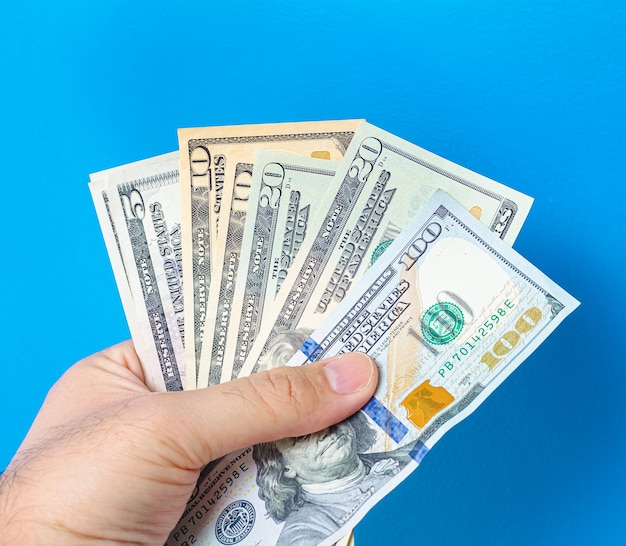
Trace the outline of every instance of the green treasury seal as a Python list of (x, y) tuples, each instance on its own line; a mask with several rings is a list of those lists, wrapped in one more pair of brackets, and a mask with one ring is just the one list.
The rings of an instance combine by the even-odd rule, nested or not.
[(421, 328), (424, 339), (430, 344), (441, 345), (449, 343), (458, 337), (464, 325), (464, 316), (460, 307), (451, 302), (440, 302), (431, 306), (423, 315), (421, 321)]
[(370, 265), (373, 265), (384, 252), (394, 241), (390, 239), (382, 242), (376, 246), (372, 253)]

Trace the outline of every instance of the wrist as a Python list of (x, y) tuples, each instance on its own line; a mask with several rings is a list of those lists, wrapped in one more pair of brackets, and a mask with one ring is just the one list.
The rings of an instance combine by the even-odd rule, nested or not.
[(0, 544), (13, 544), (18, 542), (22, 544), (28, 544), (25, 530), (28, 526), (28, 522), (24, 520), (22, 511), (18, 505), (18, 501), (22, 496), (16, 473), (10, 469), (6, 469), (0, 476)]
[(45, 544), (71, 544), (65, 540), (66, 536), (61, 530), (48, 526), (45, 520), (46, 509), (37, 503), (38, 495), (35, 487), (33, 492), (32, 482), (25, 477), (23, 469), (13, 463), (0, 476), (0, 546), (18, 544), (25, 546)]

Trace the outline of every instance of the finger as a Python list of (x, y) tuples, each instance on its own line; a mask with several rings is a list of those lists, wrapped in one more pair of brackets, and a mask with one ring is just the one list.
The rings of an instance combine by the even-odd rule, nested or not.
[(145, 380), (143, 370), (133, 342), (132, 340), (127, 340), (102, 351), (102, 354), (111, 362), (116, 364), (119, 370), (120, 367), (128, 370), (143, 384), (145, 384)]
[(175, 416), (178, 421), (170, 430), (174, 434), (181, 462), (199, 468), (208, 462), (237, 449), (258, 443), (315, 432), (345, 419), (360, 409), (371, 397), (377, 385), (377, 369), (375, 363), (364, 353), (350, 353), (316, 363), (298, 367), (281, 367), (209, 388), (166, 395), (169, 415)]

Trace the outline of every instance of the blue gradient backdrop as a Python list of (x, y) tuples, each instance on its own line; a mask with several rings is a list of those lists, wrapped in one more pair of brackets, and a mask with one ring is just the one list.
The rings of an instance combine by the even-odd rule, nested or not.
[(7, 466), (51, 385), (72, 362), (129, 336), (87, 185), (88, 173), (176, 149), (177, 127), (361, 117), (460, 164), (536, 197), (536, 202), (514, 247), (581, 301), (582, 305), (471, 417), (445, 435), (414, 474), (372, 510), (357, 528), (357, 545), (402, 544), (564, 544), (626, 544), (626, 486), (624, 280), (626, 97), (626, 6), (622, 0), (416, 1), (287, 3), (283, 2), (141, 1), (33, 2), (3, 2), (0, 6), (0, 163), (2, 170), (2, 302), (1, 325), (3, 382), (0, 466)]

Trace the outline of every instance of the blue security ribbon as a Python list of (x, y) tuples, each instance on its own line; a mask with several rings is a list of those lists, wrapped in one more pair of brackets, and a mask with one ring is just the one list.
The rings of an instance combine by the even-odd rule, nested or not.
[(314, 355), (318, 350), (320, 346), (315, 340), (309, 337), (303, 344), (300, 348), (300, 350), (309, 360), (314, 361), (315, 357)]
[(412, 450), (410, 451), (409, 456), (415, 460), (417, 464), (420, 464), (424, 456), (428, 453), (429, 449), (421, 440), (418, 440)]
[(366, 414), (376, 423), (398, 444), (406, 435), (409, 431), (405, 425), (398, 419), (379, 401), (373, 396), (368, 403), (361, 410)]

